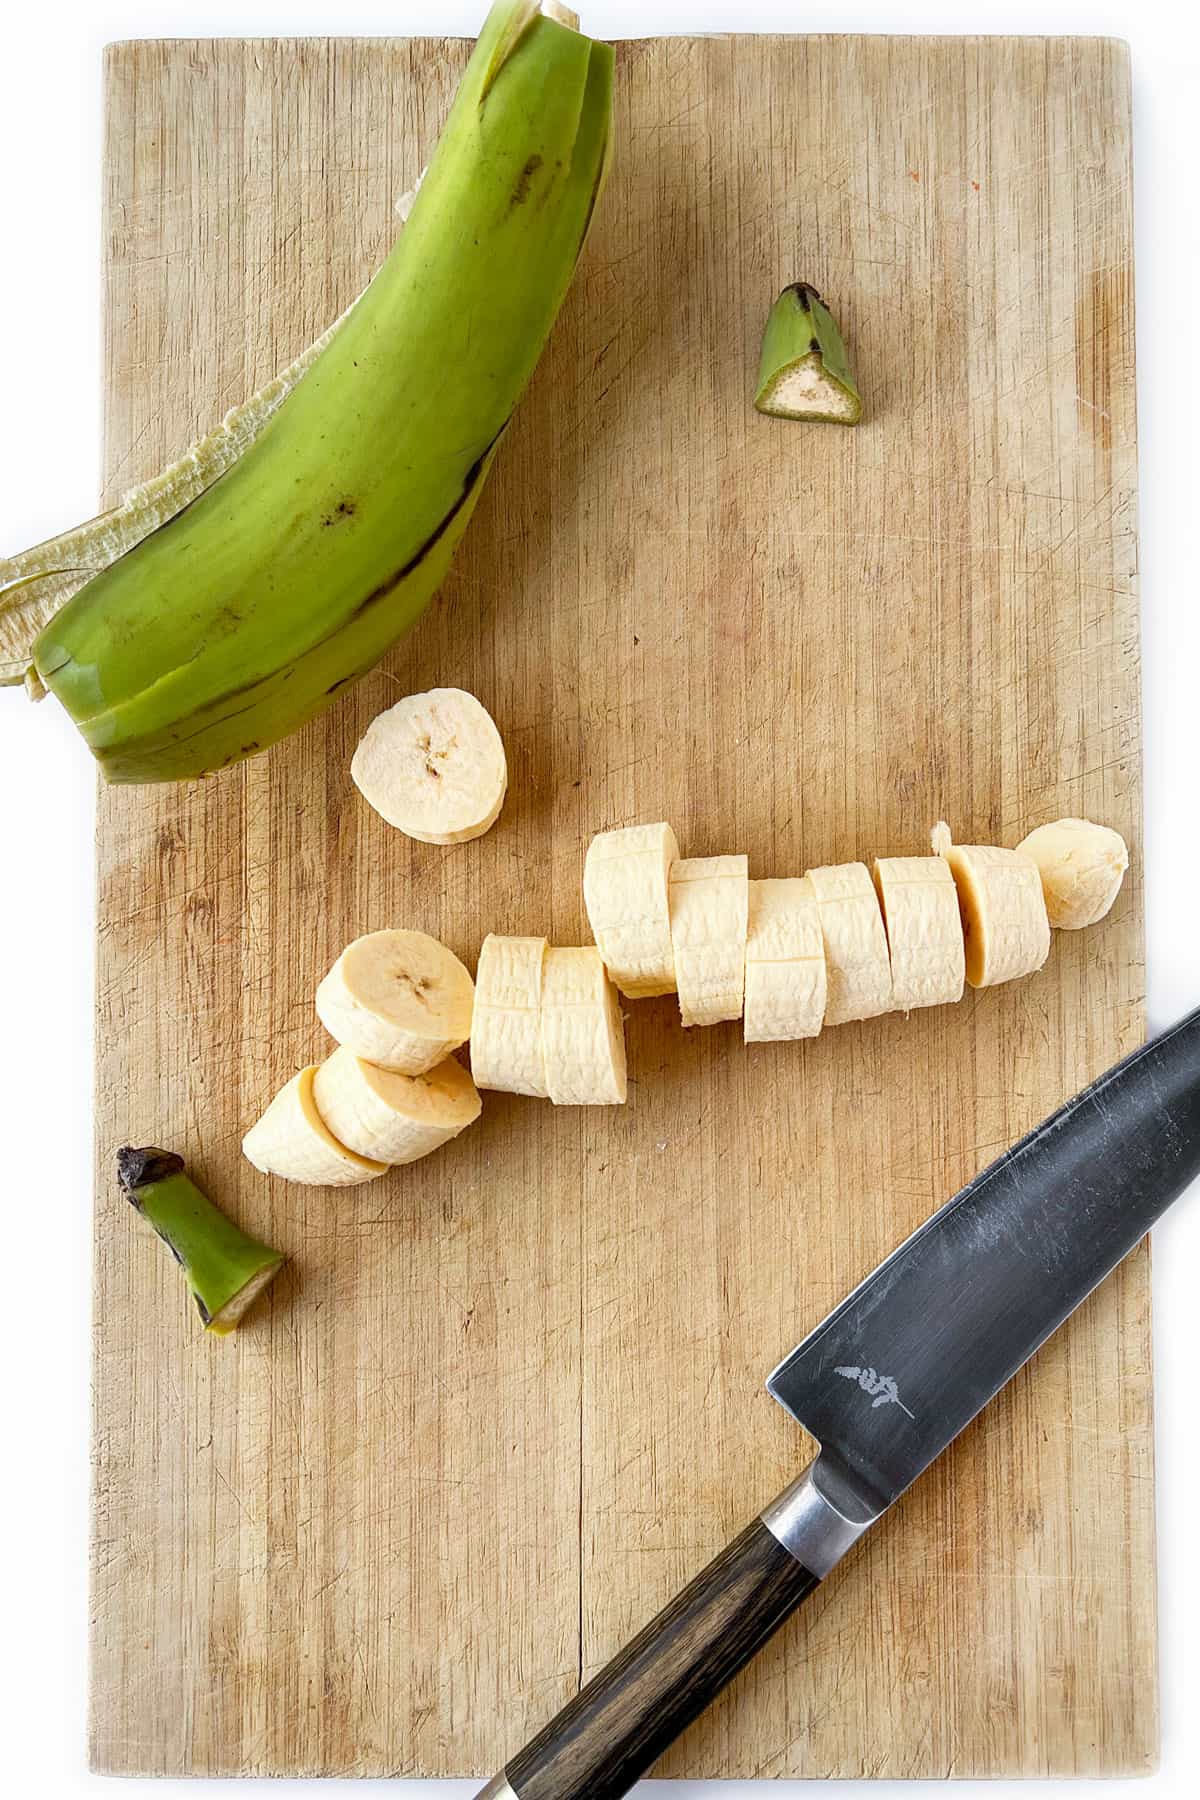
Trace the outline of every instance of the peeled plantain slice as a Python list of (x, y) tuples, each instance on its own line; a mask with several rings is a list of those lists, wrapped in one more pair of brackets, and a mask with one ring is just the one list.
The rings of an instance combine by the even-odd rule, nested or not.
[(282, 1088), (242, 1141), (243, 1154), (258, 1170), (308, 1185), (355, 1186), (385, 1173), (387, 1164), (358, 1154), (340, 1142), (322, 1119), (314, 1098), (315, 1065), (303, 1069)]
[(457, 844), (482, 836), (498, 818), (507, 790), (507, 761), (500, 734), (488, 712), (473, 695), (462, 690), (441, 688), (405, 697), (373, 721), (356, 750), (351, 765), (351, 777), (368, 802), (390, 824), (416, 840), (437, 845)]
[(739, 1018), (743, 1011), (748, 917), (748, 858), (743, 854), (678, 860), (672, 865), (669, 881), (670, 924), (681, 1018), (685, 1028)]
[(550, 1099), (560, 1105), (624, 1104), (627, 1091), (626, 1061), (622, 1017), (599, 951), (590, 947), (547, 948), (543, 967), (541, 1029), (546, 1084)]
[(314, 1100), (322, 1120), (338, 1141), (361, 1156), (395, 1166), (419, 1160), (452, 1139), (480, 1116), (481, 1102), (470, 1073), (452, 1056), (421, 1075), (409, 1077), (380, 1069), (341, 1046), (317, 1069), (313, 1085)]
[(332, 1037), (366, 1060), (394, 1073), (417, 1075), (435, 1066), (467, 1040), (471, 1029), (474, 988), (469, 972), (448, 948), (425, 933), (411, 930), (386, 930), (363, 935), (348, 945), (316, 991), (316, 1012)]
[(941, 856), (875, 859), (874, 880), (885, 922), (892, 972), (892, 1009), (898, 1011), (957, 1002), (962, 997), (965, 968), (964, 942), (956, 888), (949, 866)]
[(934, 853), (945, 857), (955, 881), (964, 938), (966, 981), (974, 988), (987, 987), (1020, 978), (1041, 968), (1049, 953), (1051, 932), (1038, 868), (1031, 856), (998, 846), (957, 845), (952, 842), (949, 827), (940, 821), (931, 835)]
[(817, 898), (825, 950), (828, 989), (824, 1024), (835, 1025), (876, 1016), (891, 1010), (892, 984), (887, 939), (872, 877), (862, 862), (813, 868), (807, 872)]
[(481, 947), (476, 971), (475, 996), (470, 1038), (472, 1073), (478, 1087), (544, 1098), (548, 1097), (541, 1037), (541, 1007), (543, 967), (547, 946), (545, 937), (513, 937), (489, 934)]
[(750, 881), (745, 983), (744, 1034), (745, 1042), (793, 1040), (818, 1036), (824, 1020), (827, 995), (826, 959), (818, 903), (812, 882), (806, 877)]
[(591, 839), (584, 866), (584, 898), (591, 928), (612, 980), (628, 997), (647, 997), (676, 992), (675, 967), (670, 925), (669, 892), (670, 869), (680, 856), (675, 834), (669, 823), (661, 822), (605, 831)]

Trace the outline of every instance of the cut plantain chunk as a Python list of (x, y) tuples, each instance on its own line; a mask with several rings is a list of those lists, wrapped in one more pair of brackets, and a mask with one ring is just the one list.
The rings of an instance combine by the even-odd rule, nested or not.
[(863, 863), (818, 867), (807, 872), (817, 898), (825, 951), (828, 988), (824, 1024), (835, 1025), (876, 1016), (891, 1010), (892, 986), (888, 945), (879, 903), (871, 876)]
[(671, 868), (669, 883), (670, 922), (681, 1016), (685, 1028), (739, 1018), (743, 1009), (748, 919), (748, 860), (743, 854), (679, 860)]
[(408, 1076), (386, 1071), (360, 1059), (350, 1050), (341, 1046), (318, 1068), (313, 1085), (314, 1101), (323, 1122), (342, 1144), (364, 1157), (395, 1165), (417, 1161), (446, 1143), (479, 1117), (482, 1105), (474, 1082), (465, 1068), (451, 1056), (420, 1076)]
[(676, 980), (671, 935), (668, 886), (670, 870), (680, 851), (670, 824), (656, 823), (612, 830), (594, 836), (587, 853), (584, 871), (584, 899), (593, 934), (612, 981), (628, 997), (648, 997), (676, 992)]
[(487, 711), (473, 695), (459, 689), (437, 689), (406, 697), (374, 720), (356, 750), (351, 765), (352, 778), (366, 799), (385, 820), (415, 840), (442, 845), (464, 842), (482, 836), (498, 818), (507, 789), (507, 762), (501, 736)]
[(541, 998), (546, 939), (541, 937), (507, 937), (489, 933), (481, 948), (478, 961), (470, 1042), (472, 1073), (478, 1087), (548, 1098), (541, 1038)]
[(541, 1031), (547, 1091), (553, 1103), (569, 1105), (624, 1104), (627, 1084), (623, 1026), (615, 991), (606, 974), (599, 951), (592, 947), (547, 948), (543, 965)]
[(988, 987), (1019, 978), (1040, 969), (1049, 954), (1051, 933), (1038, 865), (1029, 855), (996, 846), (956, 845), (950, 839), (949, 827), (939, 823), (933, 831), (933, 849), (946, 858), (956, 885), (965, 946), (965, 980), (974, 988)]
[(1033, 829), (1017, 847), (1018, 853), (1031, 857), (1038, 867), (1050, 925), (1055, 929), (1079, 930), (1099, 922), (1111, 910), (1129, 864), (1128, 848), (1117, 831), (1082, 819), (1065, 818)]
[(386, 1173), (386, 1162), (361, 1156), (339, 1141), (322, 1119), (314, 1097), (315, 1065), (302, 1070), (279, 1091), (259, 1120), (243, 1138), (243, 1154), (259, 1170), (305, 1184), (332, 1186), (354, 1186)]
[(957, 1002), (963, 993), (965, 962), (963, 934), (954, 879), (944, 858), (934, 856), (875, 859), (874, 880), (884, 918), (890, 955), (892, 982), (892, 1009), (900, 1011)]
[(750, 880), (745, 974), (744, 1041), (777, 1041), (816, 1037), (821, 1030), (826, 1008), (827, 986), (825, 953), (817, 899), (809, 878)]
[(385, 930), (365, 935), (347, 946), (316, 992), (316, 1008), (323, 1025), (338, 1042), (381, 1069), (416, 1076), (437, 1065), (470, 1036), (474, 988), (469, 972), (449, 949), (425, 933), (409, 930)]

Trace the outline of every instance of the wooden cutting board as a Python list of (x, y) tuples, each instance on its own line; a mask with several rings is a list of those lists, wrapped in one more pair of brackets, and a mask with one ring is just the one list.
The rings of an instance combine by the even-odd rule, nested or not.
[[(770, 38), (648, 40), (619, 46), (615, 167), (583, 268), (446, 588), (417, 630), (335, 711), (274, 752), (206, 784), (101, 796), (92, 1760), (112, 1773), (487, 1775), (799, 1468), (808, 1446), (761, 1387), (766, 1370), (879, 1258), (1002, 1147), (1139, 1040), (1143, 1029), (1129, 74), (1124, 46), (1091, 39)], [(1095, 816), (1130, 837), (1134, 869), (1111, 918), (1059, 941), (1039, 976), (948, 1010), (833, 1030), (814, 1043), (743, 1048), (736, 1026), (682, 1033), (670, 999), (629, 1006), (630, 1104), (610, 1113), (489, 1095), (482, 1123), (434, 1159), (350, 1194), (268, 1183), (240, 1161), (239, 1137), (280, 1081), (325, 1050), (311, 995), (346, 938), (390, 924), (427, 928), (470, 961), (488, 929), (582, 942), (581, 858), (595, 829), (666, 816), (690, 855), (746, 850), (758, 875), (877, 853), (920, 852), (940, 816), (965, 840), (1008, 842), (1062, 813)], [(1148, 1257), (1138, 1252), (661, 1765), (674, 1776), (1110, 1774), (1149, 1768), (1157, 1738)], [(395, 236), (394, 203), (426, 159), (469, 47), (426, 40), (125, 43), (106, 54), (107, 498), (154, 469), (307, 343), (362, 287)], [(356, 796), (347, 764), (368, 719), (406, 690), (462, 684), (493, 710), (510, 750), (511, 794), (500, 824), (481, 842), (442, 851), (392, 833)], [(177, 1146), (227, 1208), (293, 1259), (252, 1324), (228, 1342), (202, 1337), (171, 1262), (116, 1194), (112, 1152), (127, 1141)], [(833, 300), (867, 398), (858, 431), (767, 422), (749, 406), (762, 322), (779, 286), (804, 276)]]

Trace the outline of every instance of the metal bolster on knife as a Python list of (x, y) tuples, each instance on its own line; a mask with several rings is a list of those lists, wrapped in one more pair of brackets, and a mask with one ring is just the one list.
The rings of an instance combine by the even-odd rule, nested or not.
[(844, 1512), (822, 1489), (832, 1485), (819, 1457), (793, 1482), (766, 1507), (760, 1516), (763, 1523), (782, 1546), (811, 1574), (822, 1580), (853, 1546), (879, 1515), (873, 1514), (859, 1518), (849, 1516), (849, 1503), (843, 1500)]

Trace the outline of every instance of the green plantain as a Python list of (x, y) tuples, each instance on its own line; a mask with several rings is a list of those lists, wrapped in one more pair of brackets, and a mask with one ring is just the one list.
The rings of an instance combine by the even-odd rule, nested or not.
[(69, 710), (111, 781), (148, 782), (202, 776), (263, 748), (297, 728), (371, 667), (414, 620), (440, 585), (571, 279), (604, 178), (610, 141), (612, 52), (520, 0), (501, 0), (488, 17), (407, 222), (390, 257), (324, 349), (232, 467), (174, 517), (85, 584), (44, 628), (33, 649), (35, 673)]

